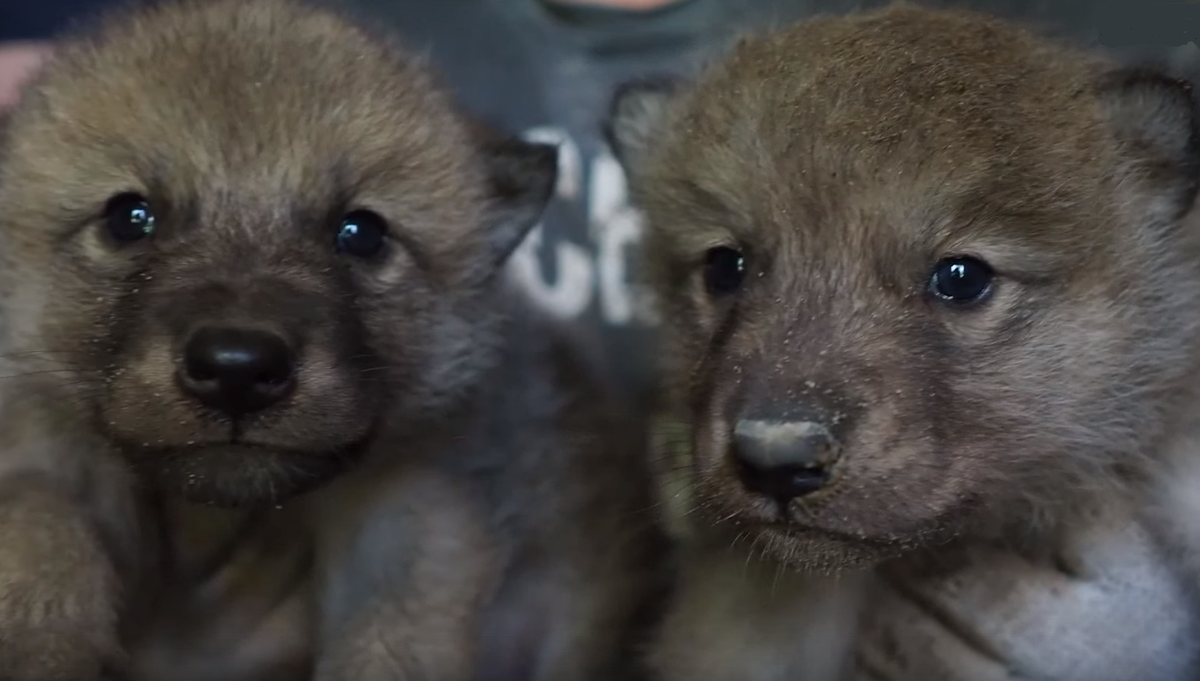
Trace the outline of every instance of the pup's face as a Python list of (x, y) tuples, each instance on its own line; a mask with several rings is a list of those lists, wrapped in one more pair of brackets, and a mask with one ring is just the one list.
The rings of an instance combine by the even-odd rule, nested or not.
[(776, 558), (815, 568), (867, 561), (958, 534), (995, 530), (994, 522), (1069, 500), (1077, 485), (1106, 478), (1117, 463), (1134, 461), (1162, 432), (1174, 391), (1193, 362), (1195, 306), (1200, 300), (1196, 236), (1179, 222), (1194, 198), (1197, 153), (1192, 109), (1186, 86), (1152, 73), (1117, 73), (982, 18), (901, 8), (854, 19), (824, 20), (742, 45), (730, 60), (690, 86), (645, 83), (626, 87), (617, 97), (610, 131), (646, 213), (664, 323), (666, 373), (676, 437), (660, 470), (695, 528), (741, 537)]
[(554, 179), (554, 149), (485, 138), (469, 131), (425, 73), (378, 41), (328, 15), (281, 3), (238, 0), (170, 6), (107, 26), (96, 35), (68, 44), (14, 117), (0, 188), (4, 308), (12, 357), (41, 385), (61, 395), (60, 406), (84, 418), (159, 483), (197, 499), (230, 504), (272, 502), (308, 488), (350, 464), (382, 425), (440, 407), (464, 389), (489, 358), (489, 294), (505, 257), (536, 219)]

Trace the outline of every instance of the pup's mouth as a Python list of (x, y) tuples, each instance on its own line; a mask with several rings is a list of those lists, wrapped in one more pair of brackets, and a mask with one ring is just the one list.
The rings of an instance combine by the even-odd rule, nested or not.
[(140, 479), (160, 490), (199, 503), (236, 508), (271, 507), (311, 490), (343, 473), (361, 459), (370, 442), (369, 436), (334, 447), (318, 450), (294, 448), (238, 439), (206, 442), (192, 442), (179, 446), (148, 446), (118, 442)]
[(730, 475), (703, 476), (690, 474), (686, 481), (676, 481), (677, 486), (689, 486), (689, 496), (704, 502), (694, 503), (689, 523), (705, 525), (715, 538), (723, 538), (743, 545), (753, 553), (766, 556), (782, 564), (807, 571), (833, 571), (864, 566), (898, 554), (904, 546), (888, 537), (873, 536), (848, 523), (849, 519), (830, 513), (826, 505), (807, 503), (798, 499), (785, 501), (747, 492), (737, 477)]
[[(705, 521), (722, 536), (735, 538), (754, 552), (769, 556), (778, 562), (807, 571), (832, 571), (869, 566), (921, 549), (952, 541), (955, 536), (954, 526), (912, 524), (892, 532), (861, 523), (860, 518), (849, 517), (837, 509), (822, 505), (808, 505), (795, 500), (784, 506), (777, 500), (746, 495), (726, 480), (716, 488), (707, 488), (709, 503), (699, 511)], [(836, 501), (847, 502), (843, 496)]]
[(743, 544), (783, 565), (808, 572), (829, 573), (871, 566), (902, 554), (905, 548), (899, 544), (867, 538), (836, 530), (793, 522), (762, 522), (748, 526), (739, 535)]
[(782, 502), (778, 499), (749, 492), (733, 466), (725, 462), (704, 467), (706, 448), (715, 448), (715, 440), (703, 429), (698, 430), (689, 423), (661, 418), (654, 423), (651, 446), (659, 496), (659, 506), (669, 532), (678, 539), (729, 546), (731, 542), (745, 545), (751, 552), (769, 556), (781, 563), (810, 570), (838, 569), (872, 563), (900, 550), (896, 542), (855, 531), (822, 511), (822, 505), (795, 499)]

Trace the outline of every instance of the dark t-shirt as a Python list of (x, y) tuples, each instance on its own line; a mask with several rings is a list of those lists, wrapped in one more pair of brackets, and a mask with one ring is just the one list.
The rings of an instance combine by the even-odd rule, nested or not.
[(44, 39), (54, 35), (78, 21), (84, 21), (94, 12), (129, 2), (131, 0), (0, 0), (0, 41), (29, 40)]
[[(637, 12), (540, 0), (321, 0), (325, 4), (346, 9), (384, 31), (397, 31), (409, 48), (426, 54), (468, 110), (500, 128), (536, 140), (559, 144), (560, 176), (557, 193), (540, 224), (512, 260), (511, 271), (538, 304), (559, 317), (582, 324), (580, 337), (596, 339), (606, 358), (606, 368), (624, 385), (640, 395), (650, 384), (653, 317), (646, 292), (637, 276), (641, 227), (637, 214), (628, 206), (623, 172), (602, 140), (601, 127), (615, 85), (632, 77), (666, 73), (688, 75), (722, 52), (738, 34), (777, 27), (817, 13), (839, 13), (881, 5), (888, 0), (682, 0), (658, 10)], [(1099, 4), (1089, 0), (978, 0), (964, 3), (1094, 44), (1098, 42)], [(67, 15), (122, 0), (45, 0), (35, 3), (0, 0), (0, 37), (24, 37), (58, 29)]]

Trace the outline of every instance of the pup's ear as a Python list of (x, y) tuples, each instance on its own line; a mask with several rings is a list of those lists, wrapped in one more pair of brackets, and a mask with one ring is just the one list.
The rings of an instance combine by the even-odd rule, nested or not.
[(554, 191), (558, 172), (558, 149), (552, 145), (528, 142), (480, 128), (475, 136), (486, 167), (490, 203), (485, 244), (485, 262), (480, 264), (485, 273), (490, 275), (500, 270), (514, 251), (538, 222)]
[(682, 87), (682, 82), (679, 78), (670, 76), (656, 76), (626, 82), (618, 86), (612, 98), (608, 117), (604, 124), (604, 134), (614, 154), (629, 176), (636, 176), (642, 172), (648, 153), (666, 125), (669, 107)]
[(1138, 66), (1117, 69), (1107, 73), (1101, 79), (1099, 93), (1102, 110), (1108, 124), (1136, 164), (1141, 175), (1161, 190), (1170, 202), (1176, 219), (1190, 210), (1200, 188), (1200, 126), (1193, 84), (1188, 80), (1170, 75), (1166, 69), (1153, 66)]

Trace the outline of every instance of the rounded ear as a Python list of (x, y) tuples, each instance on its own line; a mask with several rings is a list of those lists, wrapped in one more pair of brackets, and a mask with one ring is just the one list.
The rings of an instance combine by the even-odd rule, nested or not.
[(611, 101), (609, 114), (604, 124), (604, 134), (614, 154), (629, 176), (638, 175), (643, 168), (647, 153), (665, 125), (669, 107), (682, 86), (681, 80), (671, 76), (655, 76), (625, 82), (617, 87)]
[(500, 134), (480, 126), (474, 130), (478, 147), (485, 166), (489, 192), (489, 209), (485, 226), (485, 262), (481, 263), (482, 271), (489, 275), (498, 272), (540, 219), (552, 196), (557, 181), (558, 167), (558, 151), (555, 145), (527, 142), (515, 137)]
[(1193, 85), (1189, 80), (1169, 75), (1166, 69), (1154, 66), (1139, 66), (1113, 70), (1103, 76), (1098, 90), (1101, 109), (1107, 123), (1137, 165), (1140, 172), (1154, 187), (1160, 188), (1171, 201), (1175, 219), (1190, 210), (1200, 188), (1200, 123)]

